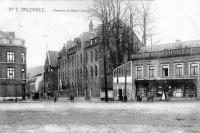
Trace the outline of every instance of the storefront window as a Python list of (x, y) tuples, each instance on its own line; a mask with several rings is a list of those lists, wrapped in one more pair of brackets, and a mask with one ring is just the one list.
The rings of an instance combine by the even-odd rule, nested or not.
[(155, 66), (149, 66), (149, 77), (155, 77)]
[(175, 66), (175, 70), (176, 76), (182, 76), (183, 74), (183, 64), (176, 64)]
[(198, 73), (198, 63), (191, 63), (190, 66), (190, 75), (197, 75)]
[(140, 66), (136, 67), (137, 74), (137, 78), (141, 78), (142, 76), (142, 67), (138, 67)]

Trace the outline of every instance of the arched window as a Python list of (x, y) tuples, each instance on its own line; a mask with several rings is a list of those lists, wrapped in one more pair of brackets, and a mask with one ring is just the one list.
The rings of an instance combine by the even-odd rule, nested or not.
[(91, 77), (93, 77), (93, 67), (91, 65)]
[(96, 54), (98, 54), (96, 48), (95, 50), (95, 61), (97, 61), (97, 59), (98, 55)]
[(93, 62), (93, 51), (91, 51), (91, 62)]
[(99, 75), (98, 74), (97, 64), (96, 66), (95, 64), (95, 76)]

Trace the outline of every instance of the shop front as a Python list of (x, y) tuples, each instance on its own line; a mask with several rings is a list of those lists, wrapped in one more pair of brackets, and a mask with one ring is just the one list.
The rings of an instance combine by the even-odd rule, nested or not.
[(149, 94), (153, 94), (155, 100), (166, 100), (182, 98), (196, 98), (197, 96), (197, 92), (196, 79), (164, 79), (160, 80), (137, 80), (135, 81), (136, 89), (136, 95), (139, 94), (141, 94), (143, 99), (147, 98)]

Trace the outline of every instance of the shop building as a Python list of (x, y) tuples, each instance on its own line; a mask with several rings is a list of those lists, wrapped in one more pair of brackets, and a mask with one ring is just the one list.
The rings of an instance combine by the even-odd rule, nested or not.
[(1, 100), (12, 99), (25, 99), (25, 95), (26, 77), (26, 48), (24, 44), (24, 40), (20, 39), (15, 37), (15, 33), (13, 32), (9, 32), (7, 33), (0, 31), (0, 98)]
[(169, 100), (186, 98), (193, 99), (200, 99), (200, 65), (199, 67), (200, 61), (200, 41), (193, 41), (185, 42), (177, 41), (176, 43), (170, 44), (159, 45), (142, 47), (138, 53), (131, 56), (132, 60), (130, 63), (130, 69), (127, 69), (126, 64), (123, 65), (114, 70), (114, 75), (113, 82), (115, 95), (115, 99), (119, 99), (120, 95), (122, 97), (126, 95), (128, 96), (128, 100), (136, 100), (137, 94), (142, 94), (143, 99), (147, 98), (149, 94), (154, 94), (154, 99), (163, 100)]

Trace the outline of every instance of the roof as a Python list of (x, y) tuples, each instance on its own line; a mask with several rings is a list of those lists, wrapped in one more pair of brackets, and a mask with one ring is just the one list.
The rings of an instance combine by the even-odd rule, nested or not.
[(49, 63), (50, 66), (51, 64), (51, 67), (56, 67), (58, 62), (58, 53), (60, 52), (56, 51), (47, 51), (47, 56)]
[(164, 44), (158, 45), (154, 45), (142, 47), (140, 49), (138, 52), (138, 53), (153, 52), (160, 51), (169, 50), (178, 49), (185, 48), (190, 47), (188, 48), (193, 47), (200, 47), (200, 40), (195, 40), (191, 41), (188, 41), (184, 42), (178, 41), (175, 43)]
[(22, 40), (22, 39), (15, 37), (15, 32), (7, 32), (7, 33), (3, 31), (0, 31), (0, 38), (11, 39)]

